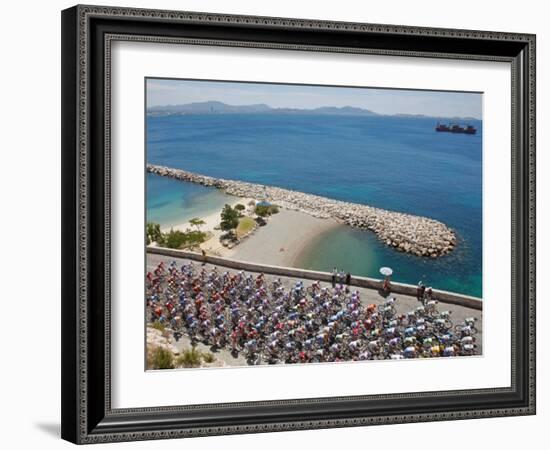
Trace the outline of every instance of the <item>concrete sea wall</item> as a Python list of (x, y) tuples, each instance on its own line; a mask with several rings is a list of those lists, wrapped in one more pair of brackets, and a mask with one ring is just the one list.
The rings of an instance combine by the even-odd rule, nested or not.
[(331, 217), (352, 227), (369, 230), (375, 233), (381, 241), (397, 250), (419, 256), (436, 258), (452, 251), (457, 243), (456, 233), (444, 224), (434, 219), (376, 208), (361, 204), (341, 201), (276, 187), (211, 177), (177, 169), (157, 165), (147, 164), (147, 171), (158, 175), (180, 180), (218, 188), (229, 194), (241, 197), (248, 197), (260, 200), (267, 200), (289, 209), (299, 210), (316, 217), (327, 218)]

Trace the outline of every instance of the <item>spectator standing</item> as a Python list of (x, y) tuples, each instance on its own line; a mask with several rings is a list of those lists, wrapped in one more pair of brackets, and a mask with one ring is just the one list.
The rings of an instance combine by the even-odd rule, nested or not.
[(423, 284), (423, 282), (421, 281), (419, 281), (416, 293), (417, 295), (417, 300), (422, 303), (424, 303), (424, 296), (426, 288)]

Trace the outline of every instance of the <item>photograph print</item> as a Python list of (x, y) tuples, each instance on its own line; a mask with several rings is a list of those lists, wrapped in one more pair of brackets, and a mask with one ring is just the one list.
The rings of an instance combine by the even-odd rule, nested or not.
[(482, 356), (482, 155), (482, 92), (469, 92), (180, 79), (145, 78), (146, 215), (145, 322), (147, 370), (240, 367), (263, 365), (334, 363), (368, 363), (372, 361)]

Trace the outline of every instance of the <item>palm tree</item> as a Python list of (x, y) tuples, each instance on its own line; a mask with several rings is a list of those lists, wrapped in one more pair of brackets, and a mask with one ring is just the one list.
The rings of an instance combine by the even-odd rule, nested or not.
[(205, 221), (199, 218), (192, 218), (189, 222), (191, 225), (196, 227), (198, 232), (199, 230), (200, 232), (200, 227), (206, 223)]

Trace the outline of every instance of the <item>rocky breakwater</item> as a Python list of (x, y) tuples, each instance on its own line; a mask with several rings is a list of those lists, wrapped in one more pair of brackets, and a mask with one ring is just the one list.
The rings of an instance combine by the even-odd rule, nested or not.
[(267, 200), (289, 209), (299, 210), (316, 217), (325, 218), (333, 218), (352, 227), (372, 231), (387, 245), (397, 250), (419, 256), (435, 258), (449, 253), (455, 248), (457, 241), (455, 232), (444, 224), (433, 219), (371, 207), (366, 205), (341, 201), (276, 187), (211, 177), (173, 168), (148, 164), (147, 171), (158, 175), (218, 188), (231, 195)]

